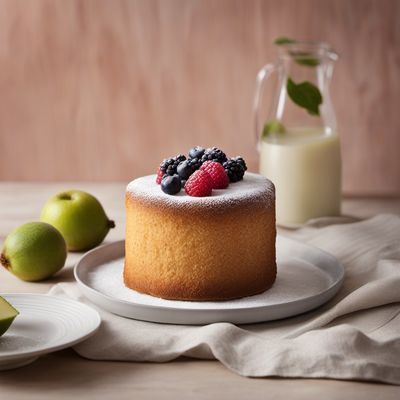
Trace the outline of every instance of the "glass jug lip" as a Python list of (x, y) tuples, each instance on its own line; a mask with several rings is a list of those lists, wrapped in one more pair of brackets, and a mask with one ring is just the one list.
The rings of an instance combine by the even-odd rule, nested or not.
[(334, 49), (328, 43), (321, 41), (295, 41), (293, 42), (280, 44), (278, 47), (278, 53), (280, 57), (284, 58), (288, 58), (292, 59), (294, 56), (297, 60), (300, 59), (309, 59), (311, 55), (313, 57), (322, 59), (327, 58), (332, 61), (336, 61), (338, 59), (338, 55)]

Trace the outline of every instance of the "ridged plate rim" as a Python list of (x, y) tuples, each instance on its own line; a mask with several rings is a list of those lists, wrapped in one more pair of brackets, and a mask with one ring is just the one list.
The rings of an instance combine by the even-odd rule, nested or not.
[[(16, 351), (3, 353), (0, 348), (0, 362), (24, 359), (33, 358), (70, 347), (92, 336), (100, 328), (101, 320), (99, 313), (90, 306), (74, 300), (62, 298), (47, 294), (29, 293), (0, 293), (0, 295), (12, 304), (21, 314), (25, 312), (29, 314), (29, 310), (24, 309), (18, 302), (18, 298), (27, 301), (31, 298), (41, 301), (42, 311), (49, 311), (54, 310), (55, 305), (60, 306), (59, 312), (59, 316), (63, 317), (67, 320), (72, 317), (65, 312), (63, 316), (62, 306), (72, 306), (75, 312), (80, 313), (86, 316), (90, 316), (90, 323), (88, 323), (89, 319), (86, 319), (87, 324), (83, 332), (76, 331), (71, 333), (70, 330), (64, 339), (58, 341), (53, 345), (40, 344), (36, 349), (25, 351)], [(50, 321), (57, 324), (54, 319)], [(9, 329), (11, 332), (13, 325)]]

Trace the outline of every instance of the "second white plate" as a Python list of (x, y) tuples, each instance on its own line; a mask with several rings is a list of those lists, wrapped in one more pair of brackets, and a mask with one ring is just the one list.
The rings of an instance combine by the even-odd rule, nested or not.
[(100, 325), (101, 320), (98, 312), (86, 305), (75, 301), (43, 294), (3, 294), (2, 296), (20, 312), (9, 329), (0, 339), (0, 371), (15, 368), (29, 364), (40, 356), (51, 352), (69, 347), (85, 339), (94, 334)]
[(343, 281), (344, 271), (338, 260), (331, 255), (311, 246), (278, 236), (277, 241), (277, 256), (278, 270), (277, 279), (272, 288), (261, 294), (236, 300), (217, 302), (197, 302), (165, 300), (136, 292), (124, 286), (122, 275), (124, 260), (124, 240), (99, 247), (85, 254), (74, 268), (75, 277), (85, 296), (94, 303), (106, 310), (125, 317), (147, 321), (174, 324), (206, 324), (218, 322), (229, 322), (239, 324), (255, 323), (285, 318), (309, 311), (321, 305), (333, 297), (339, 289)]

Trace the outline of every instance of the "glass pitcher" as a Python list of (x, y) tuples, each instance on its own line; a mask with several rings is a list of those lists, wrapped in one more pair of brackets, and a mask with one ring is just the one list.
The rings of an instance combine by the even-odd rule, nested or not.
[[(337, 59), (337, 54), (326, 44), (285, 40), (277, 46), (277, 59), (275, 63), (266, 65), (258, 72), (254, 107), (256, 136), (260, 155), (260, 172), (274, 182), (276, 189), (276, 209), (277, 223), (284, 226), (297, 226), (313, 218), (324, 216), (340, 215), (341, 197), (341, 166), (340, 145), (337, 131), (335, 115), (330, 96), (329, 89), (334, 63)], [(266, 81), (273, 74), (276, 78), (274, 83), (267, 88)], [(265, 103), (266, 99), (270, 101), (268, 107)]]

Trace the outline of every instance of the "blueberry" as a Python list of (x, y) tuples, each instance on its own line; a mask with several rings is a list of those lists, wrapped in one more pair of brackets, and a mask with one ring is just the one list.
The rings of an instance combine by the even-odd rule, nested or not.
[(179, 176), (175, 174), (173, 175), (165, 175), (162, 180), (161, 183), (161, 188), (164, 193), (171, 195), (177, 194), (181, 189), (181, 180)]
[(177, 173), (181, 179), (186, 180), (187, 180), (194, 171), (193, 172), (193, 167), (189, 161), (187, 160), (185, 160), (178, 165), (177, 169)]
[(200, 146), (193, 147), (195, 148), (190, 149), (189, 153), (189, 157), (192, 158), (196, 158), (200, 159), (204, 153), (205, 151), (205, 149)]

